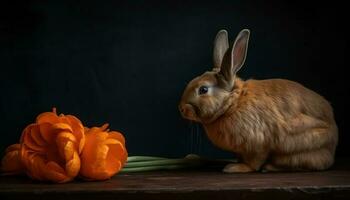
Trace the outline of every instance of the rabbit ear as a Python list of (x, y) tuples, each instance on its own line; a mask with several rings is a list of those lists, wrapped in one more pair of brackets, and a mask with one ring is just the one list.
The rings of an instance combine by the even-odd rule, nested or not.
[(247, 29), (245, 29), (241, 31), (236, 38), (236, 39), (232, 48), (231, 55), (231, 69), (234, 75), (235, 74), (240, 70), (240, 69), (243, 65), (245, 61), (247, 53), (249, 39), (250, 33), (251, 32)]
[(237, 73), (244, 63), (246, 57), (249, 38), (250, 32), (248, 29), (243, 29), (238, 35), (231, 49), (225, 54), (219, 74), (220, 74), (226, 84), (224, 85), (228, 85), (228, 88), (232, 88), (235, 74)]
[(214, 65), (213, 71), (219, 71), (222, 63), (223, 58), (226, 52), (229, 47), (228, 36), (228, 34), (226, 30), (220, 30), (217, 34), (214, 41), (213, 59)]

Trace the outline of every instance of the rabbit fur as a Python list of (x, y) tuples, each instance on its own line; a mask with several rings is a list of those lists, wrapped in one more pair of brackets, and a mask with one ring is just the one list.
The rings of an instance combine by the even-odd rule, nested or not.
[(262, 170), (267, 171), (277, 171), (324, 170), (330, 167), (334, 161), (334, 156), (338, 140), (338, 131), (331, 107), (327, 100), (315, 92), (306, 88), (300, 84), (292, 81), (281, 79), (253, 80), (242, 80), (236, 74), (243, 65), (246, 57), (250, 33), (248, 29), (244, 29), (238, 35), (233, 45), (229, 47), (227, 30), (220, 30), (215, 38), (213, 55), (214, 65), (213, 69), (193, 79), (187, 86), (183, 94), (179, 105), (179, 109), (183, 117), (202, 124), (207, 135), (214, 145), (224, 150), (233, 152), (240, 158), (241, 162), (227, 165), (222, 171), (229, 173), (240, 172), (250, 172)]

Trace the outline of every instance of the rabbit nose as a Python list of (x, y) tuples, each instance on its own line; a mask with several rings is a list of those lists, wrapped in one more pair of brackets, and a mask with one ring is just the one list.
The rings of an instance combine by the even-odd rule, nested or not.
[(179, 111), (180, 111), (182, 115), (187, 115), (189, 111), (189, 104), (183, 103), (182, 102), (179, 106)]
[(179, 107), (179, 111), (182, 113), (184, 113), (186, 109), (185, 108), (183, 104), (180, 104)]
[(185, 116), (189, 116), (187, 115), (191, 114), (191, 109), (192, 111), (191, 107), (193, 107), (189, 104), (187, 103), (183, 103), (179, 105), (179, 109), (182, 115)]

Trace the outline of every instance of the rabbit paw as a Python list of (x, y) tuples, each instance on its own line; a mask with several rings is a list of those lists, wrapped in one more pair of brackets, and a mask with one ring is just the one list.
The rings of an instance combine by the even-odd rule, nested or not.
[(255, 171), (252, 168), (247, 165), (243, 163), (237, 163), (233, 164), (229, 164), (224, 167), (223, 172), (226, 173), (245, 173)]

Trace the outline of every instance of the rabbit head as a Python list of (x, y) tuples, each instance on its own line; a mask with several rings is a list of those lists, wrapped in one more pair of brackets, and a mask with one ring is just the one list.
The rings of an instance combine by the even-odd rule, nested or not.
[(235, 89), (239, 84), (236, 77), (236, 74), (244, 63), (246, 56), (250, 32), (246, 28), (238, 34), (232, 47), (229, 47), (228, 36), (227, 31), (222, 30), (217, 33), (214, 43), (214, 47), (213, 56), (214, 66), (211, 71), (208, 71), (190, 81), (190, 82), (185, 89), (179, 105), (179, 109), (183, 117), (190, 120), (202, 123), (209, 123), (214, 121), (226, 111), (234, 101), (235, 92)]

